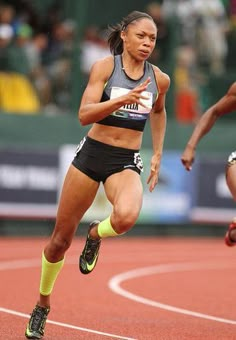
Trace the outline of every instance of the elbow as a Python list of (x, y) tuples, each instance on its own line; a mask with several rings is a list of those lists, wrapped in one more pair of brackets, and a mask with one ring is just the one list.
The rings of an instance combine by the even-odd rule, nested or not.
[(80, 112), (78, 114), (78, 119), (80, 123), (82, 126), (86, 126), (88, 123), (85, 118), (85, 115)]
[(81, 126), (86, 126), (87, 125), (85, 121), (83, 119), (79, 118), (79, 123), (80, 121)]

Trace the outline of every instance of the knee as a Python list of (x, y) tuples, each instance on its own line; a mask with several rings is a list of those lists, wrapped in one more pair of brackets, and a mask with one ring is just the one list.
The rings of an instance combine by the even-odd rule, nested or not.
[(125, 208), (123, 209), (114, 209), (112, 221), (112, 225), (115, 231), (119, 234), (125, 233), (126, 232), (132, 228), (137, 220), (139, 213), (140, 212), (135, 209), (130, 210)]
[(62, 258), (67, 250), (70, 246), (72, 241), (71, 239), (59, 234), (54, 234), (51, 239), (47, 247), (48, 261), (50, 258), (50, 262), (55, 262)]

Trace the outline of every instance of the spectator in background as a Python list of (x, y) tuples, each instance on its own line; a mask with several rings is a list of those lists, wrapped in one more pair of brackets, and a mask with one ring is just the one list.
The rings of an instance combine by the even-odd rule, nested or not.
[(174, 52), (175, 54), (175, 63), (173, 75), (174, 77), (174, 83), (175, 97), (174, 101), (175, 117), (178, 123), (185, 124), (194, 124), (198, 119), (200, 112), (200, 108), (198, 104), (199, 100), (199, 93), (198, 74), (195, 42), (196, 38), (196, 14), (194, 9), (192, 0), (164, 0), (163, 5), (163, 10), (164, 16), (170, 20), (174, 18), (177, 32), (175, 45), (177, 45)]
[(106, 31), (101, 29), (98, 28), (100, 27), (94, 26), (91, 26), (87, 27), (84, 34), (84, 38), (81, 44), (81, 69), (83, 74), (85, 78), (85, 82), (89, 81), (88, 80), (89, 74), (92, 66), (97, 60), (107, 56), (110, 55), (110, 50), (107, 43), (106, 36)]
[(196, 27), (196, 15), (193, 4), (193, 0), (164, 0), (162, 5), (164, 18), (171, 19), (175, 18), (176, 22), (176, 28), (178, 31), (178, 43), (180, 46), (185, 45), (190, 46), (194, 48), (195, 41)]
[(36, 113), (39, 111), (40, 105), (37, 95), (30, 81), (30, 69), (27, 57), (24, 48), (25, 44), (30, 40), (32, 31), (29, 25), (23, 24), (18, 27), (15, 38), (12, 26), (8, 24), (2, 24), (0, 27), (0, 100), (1, 109), (5, 112), (24, 113)]
[(47, 48), (48, 42), (48, 38), (46, 34), (42, 33), (35, 33), (29, 41), (24, 45), (24, 49), (28, 60), (30, 71), (30, 77), (38, 93), (41, 105), (43, 111), (47, 106), (53, 100), (52, 95), (51, 83), (45, 67), (42, 62), (42, 57), (43, 51)]
[(151, 2), (147, 5), (146, 10), (146, 12), (153, 17), (154, 20), (158, 28), (157, 46), (154, 50), (152, 56), (151, 56), (149, 61), (155, 63), (161, 67), (164, 65), (167, 60), (169, 51), (170, 37), (170, 31), (169, 27), (168, 20), (166, 20), (163, 14), (163, 10), (161, 4), (160, 4), (156, 2)]
[(198, 19), (198, 24), (196, 27), (196, 33), (197, 31), (195, 47), (196, 46), (197, 61), (198, 60), (200, 66), (207, 66), (212, 74), (217, 75), (223, 74), (225, 67), (225, 62), (227, 55), (228, 50), (227, 39), (227, 34), (229, 31), (229, 23), (224, 6), (220, 0), (192, 0), (192, 2), (196, 15)]
[(228, 52), (226, 60), (226, 67), (228, 72), (232, 72), (232, 71), (236, 70), (236, 64), (235, 60), (236, 52), (236, 0), (230, 0), (229, 7), (229, 19), (230, 29), (227, 38), (228, 48)]
[(196, 58), (195, 53), (193, 48), (189, 46), (183, 46), (179, 47), (176, 53), (176, 65), (174, 73), (175, 95), (175, 114), (177, 122), (183, 124), (192, 124), (196, 123), (200, 113), (200, 108), (198, 104), (198, 94), (197, 81)]
[(229, 0), (229, 11), (230, 13), (229, 12), (230, 19), (236, 20), (236, 0)]
[(4, 4), (0, 4), (0, 25), (3, 24), (11, 25), (13, 29), (14, 18), (15, 16), (15, 11), (13, 7), (10, 5)]
[[(11, 38), (9, 42), (5, 46), (4, 52), (5, 56), (5, 67), (4, 71), (9, 72), (13, 72), (21, 74), (28, 77), (30, 72), (28, 60), (23, 47), (24, 45), (31, 37), (32, 30), (31, 30), (30, 26), (29, 26), (25, 24), (20, 27), (19, 27), (15, 37), (13, 35)], [(9, 30), (11, 26), (8, 25)]]
[(8, 47), (10, 44), (12, 40), (14, 34), (13, 29), (9, 24), (0, 24), (0, 71), (8, 71), (8, 61), (9, 63), (8, 56)]
[[(76, 25), (73, 21), (69, 20), (64, 20), (66, 21), (57, 22), (53, 25), (51, 35), (49, 39), (48, 45), (43, 54), (43, 62), (46, 68), (50, 81), (52, 85), (52, 95), (58, 112), (63, 113), (70, 109), (71, 71), (71, 64), (73, 53), (74, 36), (76, 27)], [(48, 109), (51, 110), (51, 105)]]

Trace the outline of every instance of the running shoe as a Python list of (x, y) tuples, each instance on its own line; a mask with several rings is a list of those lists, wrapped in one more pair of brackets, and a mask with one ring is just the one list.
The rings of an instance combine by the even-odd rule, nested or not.
[(36, 305), (32, 313), (28, 324), (25, 333), (26, 338), (31, 339), (39, 339), (43, 338), (45, 325), (49, 311), (50, 311), (50, 307), (41, 307), (37, 305)]
[(236, 241), (233, 241), (230, 237), (230, 232), (234, 229), (236, 229), (236, 223), (234, 222), (232, 222), (229, 226), (225, 236), (225, 242), (227, 246), (234, 246), (236, 245)]
[(96, 220), (90, 223), (86, 241), (85, 246), (83, 250), (79, 260), (79, 266), (81, 273), (86, 274), (90, 274), (88, 273), (92, 272), (96, 265), (98, 259), (100, 244), (101, 246), (101, 239), (92, 239), (89, 234), (91, 229), (96, 225), (100, 223), (100, 221)]

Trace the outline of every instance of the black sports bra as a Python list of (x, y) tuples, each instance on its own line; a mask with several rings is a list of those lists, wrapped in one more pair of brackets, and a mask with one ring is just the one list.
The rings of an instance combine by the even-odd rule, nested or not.
[(101, 101), (103, 102), (123, 95), (137, 86), (143, 82), (150, 76), (151, 80), (147, 90), (143, 93), (148, 99), (143, 100), (148, 109), (142, 106), (137, 104), (133, 104), (125, 105), (119, 108), (119, 109), (103, 119), (97, 122), (99, 124), (113, 126), (135, 130), (142, 131), (144, 130), (145, 124), (153, 105), (157, 98), (158, 94), (158, 90), (155, 76), (154, 71), (152, 66), (149, 62), (145, 61), (144, 73), (142, 77), (138, 80), (134, 80), (128, 77), (125, 72), (122, 65), (122, 60), (121, 55), (115, 55), (114, 58), (114, 67), (113, 71), (104, 88), (104, 89)]

